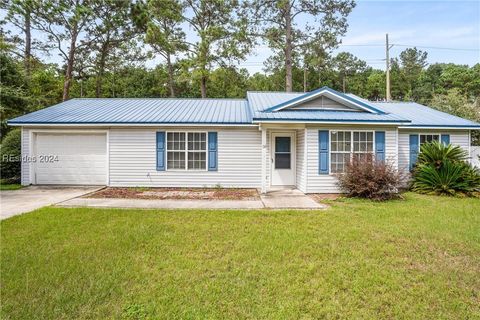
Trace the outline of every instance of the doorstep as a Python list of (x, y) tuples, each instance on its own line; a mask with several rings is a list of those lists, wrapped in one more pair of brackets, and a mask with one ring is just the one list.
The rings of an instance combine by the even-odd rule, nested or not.
[(275, 189), (270, 191), (265, 194), (260, 195), (262, 201), (266, 208), (279, 209), (324, 209), (328, 206), (319, 203), (299, 190), (294, 188), (281, 188), (279, 189)]

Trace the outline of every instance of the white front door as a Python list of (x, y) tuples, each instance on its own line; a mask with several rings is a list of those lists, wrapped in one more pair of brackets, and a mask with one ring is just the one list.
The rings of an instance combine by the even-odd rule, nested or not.
[(295, 133), (272, 133), (271, 150), (271, 186), (295, 186)]

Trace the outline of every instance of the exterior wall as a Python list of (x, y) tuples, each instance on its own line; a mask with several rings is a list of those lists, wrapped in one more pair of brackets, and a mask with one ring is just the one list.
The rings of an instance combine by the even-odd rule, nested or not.
[(471, 154), (470, 154), (472, 166), (473, 165), (477, 167), (480, 168), (480, 146), (472, 146), (471, 149)]
[(399, 170), (404, 170), (402, 171), (408, 172), (409, 168), (409, 159), (410, 155), (409, 144), (409, 134), (431, 134), (433, 133), (438, 134), (450, 134), (450, 143), (462, 147), (470, 155), (470, 138), (469, 131), (465, 130), (431, 130), (425, 129), (421, 130), (403, 129), (399, 129), (398, 155), (399, 157)]
[(306, 161), (305, 157), (306, 153), (306, 148), (305, 137), (306, 139), (305, 129), (300, 129), (296, 131), (296, 185), (299, 190), (306, 193), (306, 174), (305, 170), (306, 166)]
[[(215, 127), (194, 129), (200, 131), (218, 131), (218, 171), (156, 171), (156, 140), (155, 133), (160, 130), (194, 130), (190, 128), (165, 127), (161, 128), (110, 128), (109, 133), (109, 185), (116, 186), (209, 187), (220, 185), (224, 187), (261, 187), (261, 167), (262, 159), (261, 132), (257, 127), (245, 128), (223, 128)], [(408, 169), (409, 157), (409, 133), (432, 133), (449, 134), (451, 143), (460, 146), (470, 153), (470, 139), (468, 130), (427, 130), (397, 129), (392, 127), (340, 126), (319, 126), (311, 125), (304, 129), (284, 129), (296, 131), (296, 183), (299, 190), (308, 193), (338, 193), (335, 175), (319, 175), (318, 170), (318, 130), (381, 130), (386, 132), (386, 159), (398, 165), (399, 169)], [(22, 128), (21, 140), (22, 157), (31, 156), (31, 129)], [(266, 158), (266, 185), (268, 190), (270, 184), (270, 173), (271, 167), (270, 142), (271, 132), (275, 129), (267, 129)], [(31, 184), (31, 162), (22, 161), (21, 184), (26, 185)]]
[(310, 101), (305, 102), (298, 106), (291, 108), (294, 109), (317, 109), (336, 110), (351, 111), (358, 110), (358, 108), (352, 108), (348, 107), (343, 104), (326, 97), (322, 96), (317, 98)]
[[(168, 128), (137, 129), (131, 128), (120, 129), (112, 128), (109, 135), (110, 146), (109, 151), (110, 186), (143, 186), (166, 187), (213, 187), (217, 185), (224, 187), (252, 187), (259, 188), (261, 184), (261, 132), (256, 128), (195, 128)], [(199, 131), (218, 131), (218, 171), (156, 171), (156, 131), (180, 131), (184, 130)]]
[(265, 128), (266, 132), (266, 157), (265, 161), (266, 167), (266, 178), (265, 176), (266, 181), (266, 185), (267, 191), (270, 187), (271, 177), (271, 167), (272, 163), (271, 156), (271, 130)]
[(21, 184), (24, 185), (28, 185), (31, 183), (30, 180), (30, 167), (31, 163), (25, 159), (30, 156), (31, 153), (30, 148), (30, 130), (22, 127), (21, 138), (21, 153), (22, 157), (21, 168)]
[(307, 161), (306, 174), (307, 182), (306, 193), (339, 193), (340, 191), (337, 185), (337, 180), (334, 174), (319, 174), (318, 135), (318, 130), (362, 130), (385, 131), (385, 158), (396, 166), (398, 162), (397, 151), (397, 129), (393, 127), (389, 127), (341, 126), (310, 126), (306, 128), (307, 136)]

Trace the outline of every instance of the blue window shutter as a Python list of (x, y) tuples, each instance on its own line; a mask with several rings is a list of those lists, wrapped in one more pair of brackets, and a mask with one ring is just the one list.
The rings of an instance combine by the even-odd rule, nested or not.
[(417, 160), (419, 149), (419, 138), (417, 134), (411, 134), (409, 138), (410, 148), (410, 153), (409, 166), (410, 170), (412, 170)]
[(165, 171), (165, 132), (157, 132), (156, 134), (156, 138), (157, 166), (156, 164), (157, 171)]
[(329, 156), (329, 131), (327, 130), (320, 130), (319, 133), (319, 174), (328, 174), (329, 172), (329, 162), (328, 164)]
[(383, 131), (375, 131), (375, 148), (376, 160), (379, 161), (385, 161), (385, 132)]
[(441, 137), (441, 142), (446, 145), (450, 144), (450, 135), (448, 134), (442, 134)]
[(217, 132), (208, 132), (208, 170), (211, 171), (217, 171), (218, 169), (218, 145)]

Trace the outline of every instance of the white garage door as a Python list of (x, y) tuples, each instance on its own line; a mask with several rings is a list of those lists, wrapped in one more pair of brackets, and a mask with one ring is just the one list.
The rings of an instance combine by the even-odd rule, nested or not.
[(107, 163), (106, 140), (106, 134), (63, 134), (37, 133), (34, 146), (36, 159), (34, 167), (34, 180), (36, 184), (65, 184), (88, 185), (105, 185), (107, 178)]

